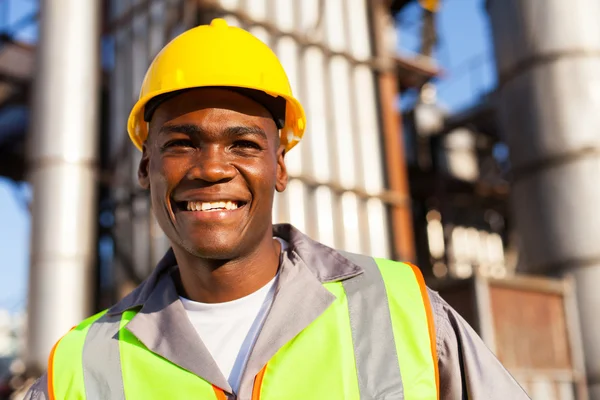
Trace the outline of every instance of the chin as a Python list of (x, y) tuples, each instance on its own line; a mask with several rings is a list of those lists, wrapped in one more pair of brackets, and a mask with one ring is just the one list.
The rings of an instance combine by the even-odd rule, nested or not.
[[(232, 240), (230, 238), (213, 234), (213, 235), (205, 235), (201, 238), (192, 238), (182, 241), (182, 246), (186, 251), (194, 256), (205, 259), (222, 260), (228, 260), (238, 257), (242, 252), (240, 248), (239, 237)], [(205, 238), (209, 236), (210, 239)]]

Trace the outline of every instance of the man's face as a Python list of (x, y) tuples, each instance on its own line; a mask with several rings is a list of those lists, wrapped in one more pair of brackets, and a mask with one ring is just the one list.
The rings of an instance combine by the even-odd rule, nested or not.
[(139, 170), (140, 185), (150, 189), (153, 210), (161, 227), (169, 238), (173, 246), (177, 246), (198, 257), (210, 259), (232, 259), (253, 251), (261, 240), (272, 235), (272, 204), (275, 190), (283, 191), (288, 183), (284, 160), (284, 148), (280, 146), (277, 127), (268, 111), (257, 103), (237, 93), (220, 89), (198, 89), (185, 92), (161, 104), (153, 115), (148, 139), (145, 144)]

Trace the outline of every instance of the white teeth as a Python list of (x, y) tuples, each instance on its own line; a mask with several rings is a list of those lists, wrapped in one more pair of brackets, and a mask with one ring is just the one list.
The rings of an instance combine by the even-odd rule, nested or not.
[(187, 211), (207, 211), (230, 210), (234, 210), (238, 208), (238, 203), (230, 201), (212, 202), (198, 202), (189, 201), (187, 204)]

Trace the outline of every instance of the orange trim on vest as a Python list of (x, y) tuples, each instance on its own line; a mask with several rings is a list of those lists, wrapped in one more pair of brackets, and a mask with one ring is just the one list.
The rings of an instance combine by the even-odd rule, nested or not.
[(414, 274), (418, 281), (424, 304), (427, 318), (431, 347), (431, 351), (434, 362), (435, 377), (437, 392), (437, 399), (440, 400), (439, 368), (438, 363), (438, 358), (436, 344), (436, 338), (434, 318), (426, 285), (422, 273), (418, 267), (410, 263), (405, 263), (412, 268)]
[(216, 396), (217, 400), (227, 400), (227, 396), (225, 395), (224, 391), (217, 387), (217, 386), (214, 385), (212, 386)]
[(259, 400), (260, 398), (260, 394), (264, 377), (266, 370), (268, 364), (262, 368), (262, 369), (256, 376), (252, 394), (252, 400)]
[(55, 344), (52, 349), (48, 360), (47, 382), (48, 388), (49, 400), (55, 400), (54, 390), (53, 383), (53, 369), (54, 357), (56, 349), (60, 340), (55, 343)]
[[(53, 381), (54, 367), (53, 368), (55, 352), (60, 342), (64, 336), (54, 344), (51, 350), (48, 360), (47, 380), (49, 400), (55, 400)], [(78, 326), (74, 326), (68, 331), (70, 332)]]

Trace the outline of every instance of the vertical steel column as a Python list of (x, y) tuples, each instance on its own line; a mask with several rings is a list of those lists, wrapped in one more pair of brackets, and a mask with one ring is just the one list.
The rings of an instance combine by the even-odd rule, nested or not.
[(99, 71), (99, 27), (100, 9), (98, 0), (41, 1), (38, 69), (35, 82), (33, 126), (30, 141), (30, 180), (33, 190), (31, 252), (28, 316), (27, 360), (34, 367), (44, 369), (52, 345), (74, 325), (91, 313), (93, 268), (95, 259), (96, 183), (97, 142), (99, 97), (98, 87)]
[(528, 271), (551, 275), (571, 272), (575, 278), (591, 399), (600, 399), (600, 323), (597, 316), (600, 305), (600, 247), (597, 242), (600, 235), (600, 187), (597, 180), (600, 175), (600, 77), (600, 2), (593, 0), (564, 1), (560, 0), (546, 0), (542, 8), (537, 0), (487, 0), (493, 33), (500, 86), (500, 122), (510, 148), (514, 175), (512, 191), (515, 219), (523, 241), (523, 254)]

